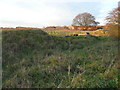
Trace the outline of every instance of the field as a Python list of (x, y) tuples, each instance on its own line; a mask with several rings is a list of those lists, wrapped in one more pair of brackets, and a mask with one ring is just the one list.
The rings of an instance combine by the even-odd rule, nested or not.
[(41, 30), (36, 30), (30, 29), (28, 30), (20, 30), (2, 31), (2, 58), (3, 74), (2, 85), (3, 83), (3, 88), (117, 88), (119, 83), (118, 82), (118, 74), (119, 74), (118, 70), (120, 67), (118, 64), (118, 40), (111, 37), (105, 36), (93, 36), (89, 35), (85, 36), (78, 36), (64, 37), (60, 35), (50, 35), (47, 33)]
[(74, 30), (69, 30), (65, 29), (59, 30), (60, 29), (56, 30), (43, 30), (46, 32), (50, 35), (57, 36), (72, 36), (74, 34), (86, 35), (87, 31), (88, 32), (92, 35), (97, 36), (109, 36), (108, 33), (108, 31), (106, 32), (105, 33), (106, 29), (100, 29), (93, 31), (88, 31)]

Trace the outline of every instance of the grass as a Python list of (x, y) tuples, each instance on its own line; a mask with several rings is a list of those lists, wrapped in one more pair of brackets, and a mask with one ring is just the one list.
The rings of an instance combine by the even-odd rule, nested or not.
[(2, 60), (3, 72), (3, 78), (2, 80), (3, 88), (117, 88), (118, 86), (118, 73), (119, 75), (118, 68), (119, 70), (118, 63), (118, 40), (114, 39), (110, 37), (99, 37), (91, 36), (89, 35), (85, 37), (83, 36), (78, 36), (64, 37), (52, 36), (41, 30), (12, 30), (10, 31), (3, 31), (2, 34), (2, 52), (3, 58), (2, 56), (3, 62)]

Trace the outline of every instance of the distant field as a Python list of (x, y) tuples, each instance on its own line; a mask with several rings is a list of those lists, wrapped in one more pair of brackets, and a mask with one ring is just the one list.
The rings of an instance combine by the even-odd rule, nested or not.
[(49, 35), (60, 36), (64, 36), (69, 35), (70, 36), (74, 34), (77, 34), (86, 35), (86, 32), (88, 32), (92, 35), (97, 36), (108, 36), (108, 33), (106, 33), (101, 29), (93, 31), (87, 31), (73, 30), (68, 30), (64, 29), (66, 30), (42, 30), (48, 33)]
[(3, 88), (57, 88), (117, 88), (119, 83), (118, 82), (118, 74), (119, 74), (118, 70), (120, 67), (118, 64), (118, 40), (115, 39), (111, 37), (105, 36), (99, 36), (99, 37), (88, 35), (86, 37), (82, 36), (76, 36), (78, 37), (73, 36), (69, 37), (58, 37), (60, 36), (73, 33), (77, 33), (80, 31), (63, 31), (65, 32), (59, 31), (58, 33), (39, 30), (34, 30), (28, 29), (30, 30), (18, 30), (6, 31), (2, 31), (2, 52), (3, 77), (2, 81), (3, 83)]
[[(73, 36), (75, 34), (86, 35), (87, 32), (89, 32), (91, 35), (96, 36), (109, 36), (108, 32), (104, 32), (104, 29), (100, 29), (93, 31), (88, 31), (75, 30), (61, 29), (56, 30), (52, 29), (46, 29), (48, 30), (45, 29), (41, 29), (46, 32), (50, 35), (57, 36)], [(2, 31), (6, 31), (17, 30), (23, 30), (21, 29), (5, 29)], [(33, 30), (31, 29), (23, 29), (26, 30)], [(33, 29), (36, 30), (41, 30), (39, 29)]]

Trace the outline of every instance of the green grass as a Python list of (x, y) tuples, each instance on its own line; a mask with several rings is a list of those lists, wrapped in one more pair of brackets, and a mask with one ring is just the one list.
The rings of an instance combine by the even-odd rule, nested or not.
[(74, 37), (76, 36), (66, 37), (60, 37), (48, 35), (46, 32), (39, 30), (16, 30), (12, 31), (3, 31), (2, 34), (2, 52), (3, 58), (2, 56), (3, 62), (2, 60), (3, 72), (3, 88), (9, 87), (13, 88), (17, 87), (18, 88), (51, 88), (117, 88), (118, 86), (118, 66), (117, 68), (118, 60), (118, 42), (117, 40), (110, 37), (97, 37), (88, 35), (87, 37), (82, 36)]

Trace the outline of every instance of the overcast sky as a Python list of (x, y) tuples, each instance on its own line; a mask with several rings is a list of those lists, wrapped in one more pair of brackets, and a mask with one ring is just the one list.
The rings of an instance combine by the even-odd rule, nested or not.
[(15, 27), (19, 26), (28, 27), (38, 27), (55, 26), (70, 26), (72, 23), (73, 18), (78, 14), (80, 13), (87, 12), (91, 13), (97, 19), (95, 20), (101, 23), (99, 24), (103, 25), (105, 22), (104, 18), (108, 15), (109, 11), (110, 11), (114, 8), (118, 7), (118, 1), (120, 0), (0, 0), (0, 12), (1, 10), (0, 17), (0, 27)]

